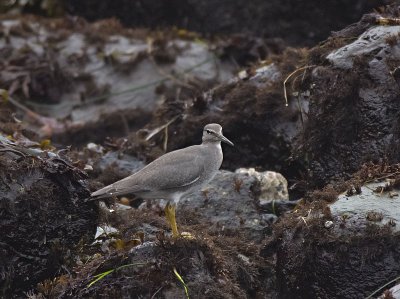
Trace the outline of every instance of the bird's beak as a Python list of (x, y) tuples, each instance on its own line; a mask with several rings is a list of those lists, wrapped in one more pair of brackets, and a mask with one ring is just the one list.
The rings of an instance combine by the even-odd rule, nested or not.
[(234, 146), (234, 145), (231, 141), (221, 134), (218, 134), (218, 136), (222, 142), (224, 142), (232, 146)]

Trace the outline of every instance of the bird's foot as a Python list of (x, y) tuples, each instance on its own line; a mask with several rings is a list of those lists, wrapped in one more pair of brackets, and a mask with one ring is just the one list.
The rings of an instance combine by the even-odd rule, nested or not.
[(180, 235), (178, 231), (177, 226), (175, 214), (176, 207), (172, 205), (168, 202), (165, 208), (165, 212), (167, 220), (168, 224), (169, 223), (172, 230), (172, 233), (174, 238), (178, 238)]
[(165, 208), (165, 212), (167, 220), (171, 228), (173, 238), (182, 238), (190, 240), (195, 238), (191, 233), (187, 232), (185, 232), (179, 233), (177, 227), (176, 219), (175, 215), (176, 207), (172, 205), (168, 202)]

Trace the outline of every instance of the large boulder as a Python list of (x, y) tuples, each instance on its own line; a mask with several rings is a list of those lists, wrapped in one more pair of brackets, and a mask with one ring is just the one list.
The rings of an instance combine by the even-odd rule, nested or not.
[(308, 65), (312, 66), (312, 71), (305, 74), (303, 87), (298, 87), (305, 92), (309, 92), (309, 108), (308, 117), (303, 134), (299, 135), (297, 150), (299, 160), (307, 163), (309, 178), (313, 185), (321, 187), (330, 182), (350, 178), (351, 174), (359, 170), (363, 163), (369, 161), (376, 162), (386, 157), (392, 163), (398, 163), (400, 155), (399, 134), (400, 89), (397, 81), (398, 75), (397, 63), (400, 59), (399, 26), (384, 18), (397, 15), (398, 7), (381, 15), (367, 15), (359, 22), (336, 33), (321, 46), (317, 46), (310, 51)]
[[(219, 171), (215, 177), (203, 191), (188, 195), (182, 198), (178, 206), (178, 217), (190, 223), (207, 223), (204, 227), (210, 234), (231, 236), (234, 235), (241, 235), (252, 242), (259, 243), (264, 239), (266, 232), (270, 226), (277, 218), (277, 214), (283, 209), (290, 209), (290, 204), (287, 199), (287, 183), (284, 177), (278, 173), (271, 172), (265, 176), (253, 170), (247, 172), (243, 169), (237, 173), (226, 171)], [(265, 208), (267, 204), (265, 202), (266, 197), (270, 198), (270, 203), (275, 200), (275, 210)], [(270, 187), (267, 192), (265, 186)]]
[[(264, 248), (263, 252), (266, 256), (275, 250), (277, 259), (276, 266), (279, 298), (365, 298), (392, 280), (397, 278), (400, 268), (398, 261), (400, 257), (400, 232), (399, 228), (400, 216), (400, 206), (398, 182), (400, 177), (392, 174), (389, 182), (382, 181), (374, 182), (371, 177), (364, 185), (349, 185), (347, 192), (339, 195), (333, 203), (329, 203), (319, 200), (300, 206), (288, 215), (281, 219), (275, 230), (275, 239)], [(317, 195), (325, 194), (325, 198), (332, 198), (332, 190), (319, 191)]]
[(0, 148), (0, 259), (0, 296), (5, 298), (18, 297), (44, 279), (51, 278), (64, 269), (68, 269), (68, 265), (74, 258), (71, 254), (79, 242), (90, 241), (94, 236), (98, 214), (96, 203), (84, 201), (90, 195), (82, 180), (84, 176), (82, 172), (57, 155), (14, 145), (7, 142), (2, 142)]

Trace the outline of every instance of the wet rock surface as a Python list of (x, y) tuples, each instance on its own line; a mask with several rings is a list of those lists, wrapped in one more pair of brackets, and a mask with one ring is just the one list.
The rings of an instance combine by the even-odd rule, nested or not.
[[(146, 30), (136, 30), (123, 28), (117, 20), (107, 20), (92, 24), (78, 18), (46, 19), (31, 16), (25, 19), (10, 16), (1, 18), (0, 23), (1, 40), (0, 65), (3, 70), (0, 75), (0, 86), (8, 91), (10, 96), (19, 100), (19, 106), (23, 105), (39, 114), (36, 119), (40, 134), (47, 137), (61, 135), (58, 140), (62, 142), (69, 140), (80, 143), (90, 137), (94, 141), (103, 141), (105, 137), (102, 131), (106, 130), (113, 136), (125, 136), (133, 128), (141, 128), (150, 117), (152, 111), (162, 103), (162, 96), (169, 91), (178, 97), (181, 89), (192, 90), (212, 85), (230, 78), (235, 67), (231, 62), (220, 60), (207, 44), (196, 41), (197, 36), (182, 35), (172, 30), (164, 33), (150, 32)], [(56, 123), (46, 126), (41, 116), (47, 116), (57, 119)], [(31, 113), (25, 118), (33, 118)]]
[[(384, 188), (391, 183), (381, 182), (379, 183), (370, 183), (361, 187), (360, 194), (349, 195), (345, 194), (340, 195), (336, 201), (329, 206), (335, 225), (334, 227), (338, 235), (350, 234), (354, 236), (363, 231), (371, 225), (387, 227), (391, 227), (392, 232), (396, 233), (400, 231), (400, 204), (400, 200), (398, 190), (394, 189), (390, 191), (384, 191)], [(344, 231), (339, 228), (346, 225), (346, 230)]]
[[(205, 188), (203, 192), (189, 195), (182, 198), (179, 204), (178, 218), (180, 214), (186, 220), (184, 215), (189, 214), (191, 218), (196, 218), (191, 221), (202, 223), (209, 223), (207, 230), (209, 234), (224, 235), (235, 235), (239, 232), (249, 241), (257, 243), (264, 239), (266, 232), (277, 217), (272, 211), (268, 214), (263, 212), (259, 204), (259, 200), (261, 193), (260, 185), (266, 182), (243, 173), (234, 173), (226, 171), (220, 171), (209, 185)], [(279, 209), (280, 203), (276, 190), (280, 188), (279, 183), (275, 187), (272, 179), (267, 182), (273, 186), (269, 189), (271, 197), (276, 196), (273, 200), (277, 200), (275, 208)]]
[(354, 190), (352, 186), (346, 193), (339, 195), (333, 204), (320, 201), (300, 206), (281, 220), (277, 229), (279, 236), (276, 243), (271, 242), (263, 251), (266, 255), (271, 250), (268, 246), (277, 246), (277, 261), (276, 265), (279, 294), (279, 298), (365, 298), (398, 276), (400, 269), (397, 261), (400, 257), (398, 220), (400, 216), (399, 210), (398, 185), (398, 176), (395, 172), (391, 174), (389, 183), (384, 181), (376, 182), (370, 182)]
[[(351, 30), (346, 29), (337, 33), (322, 46), (313, 48), (310, 54), (311, 59), (310, 64), (318, 62), (306, 80), (310, 80), (308, 87), (310, 91), (308, 119), (305, 128), (303, 138), (299, 139), (300, 146), (299, 151), (301, 156), (306, 159), (310, 172), (312, 182), (318, 186), (323, 186), (328, 183), (340, 179), (347, 179), (360, 168), (361, 164), (368, 161), (377, 161), (385, 156), (392, 162), (397, 162), (399, 155), (398, 141), (399, 137), (398, 123), (399, 115), (399, 106), (398, 99), (400, 90), (393, 73), (400, 58), (399, 54), (397, 37), (399, 26), (375, 26), (379, 20), (379, 15), (369, 15), (353, 26)], [(355, 41), (347, 42), (357, 28), (365, 31)], [(340, 48), (336, 45), (341, 43), (345, 43)], [(323, 124), (324, 130), (320, 130)]]
[[(91, 240), (96, 227), (98, 216), (97, 206), (93, 203), (84, 203), (89, 193), (83, 182), (84, 177), (83, 173), (61, 158), (53, 154), (50, 158), (45, 152), (6, 143), (0, 142), (0, 195), (0, 231), (0, 281), (1, 297), (8, 298), (17, 298), (32, 288), (37, 283), (53, 276), (74, 259), (72, 253), (79, 242), (87, 242)], [(36, 155), (29, 155), (30, 151)]]

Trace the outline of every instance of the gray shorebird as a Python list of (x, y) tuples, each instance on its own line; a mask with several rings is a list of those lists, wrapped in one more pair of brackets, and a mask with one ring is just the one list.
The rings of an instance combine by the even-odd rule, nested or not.
[(223, 160), (223, 154), (221, 146), (221, 141), (233, 146), (232, 142), (222, 135), (222, 127), (218, 124), (208, 124), (204, 127), (202, 139), (202, 144), (187, 147), (167, 153), (152, 162), (137, 172), (123, 179), (105, 187), (91, 194), (92, 199), (102, 199), (121, 195), (134, 194), (144, 199), (163, 199), (168, 200), (165, 210), (167, 220), (171, 227), (174, 238), (179, 236), (175, 216), (176, 206), (182, 196), (199, 190), (210, 181), (211, 181), (217, 172), (221, 165)]

